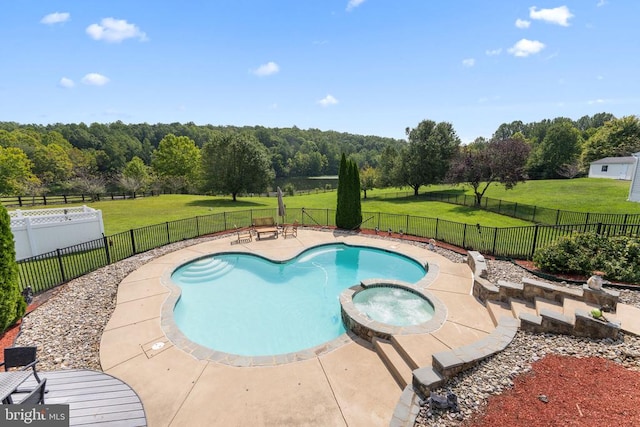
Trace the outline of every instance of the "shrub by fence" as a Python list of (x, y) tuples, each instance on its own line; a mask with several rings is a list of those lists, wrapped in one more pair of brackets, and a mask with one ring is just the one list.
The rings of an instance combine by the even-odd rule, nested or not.
[[(23, 260), (19, 264), (21, 290), (30, 285), (34, 293), (39, 293), (105, 266), (149, 250), (175, 242), (232, 230), (236, 227), (251, 227), (253, 217), (278, 216), (275, 208), (219, 213), (163, 223), (130, 230)], [(434, 218), (382, 213), (363, 212), (362, 229), (375, 230), (379, 234), (405, 234), (427, 239), (433, 239), (467, 249), (506, 258), (531, 259), (537, 248), (543, 247), (560, 237), (576, 231), (592, 231), (602, 235), (637, 235), (640, 231), (640, 225), (610, 224), (542, 225), (502, 228), (465, 224)], [(335, 210), (329, 209), (288, 209), (284, 222), (289, 223), (296, 221), (303, 226), (335, 226)]]

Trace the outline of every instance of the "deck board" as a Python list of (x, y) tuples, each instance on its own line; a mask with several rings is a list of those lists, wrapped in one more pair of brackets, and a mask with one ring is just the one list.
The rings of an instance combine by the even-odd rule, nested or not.
[[(40, 379), (47, 378), (45, 404), (69, 404), (70, 426), (90, 425), (94, 426), (115, 427), (146, 426), (147, 424), (143, 406), (135, 391), (125, 383), (115, 377), (98, 371), (82, 370), (61, 370), (57, 371), (38, 371)], [(36, 385), (35, 380), (33, 376), (20, 387), (22, 388), (32, 388)]]

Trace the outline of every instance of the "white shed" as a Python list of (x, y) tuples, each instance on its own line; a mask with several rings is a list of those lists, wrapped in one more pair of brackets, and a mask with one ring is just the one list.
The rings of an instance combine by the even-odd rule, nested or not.
[(638, 167), (638, 163), (640, 160), (640, 152), (632, 154), (635, 160), (635, 164), (634, 171), (632, 175), (630, 188), (628, 200), (631, 201), (640, 202), (640, 167)]
[(623, 180), (631, 180), (636, 168), (635, 167), (637, 159), (632, 156), (627, 157), (609, 157), (598, 160), (591, 163), (588, 176), (591, 178), (607, 178)]

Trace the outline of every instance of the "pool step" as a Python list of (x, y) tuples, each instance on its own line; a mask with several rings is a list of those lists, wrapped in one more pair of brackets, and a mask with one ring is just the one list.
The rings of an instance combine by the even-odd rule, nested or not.
[(373, 338), (373, 347), (389, 371), (402, 390), (403, 389), (412, 382), (412, 370), (402, 356), (390, 341), (377, 338)]

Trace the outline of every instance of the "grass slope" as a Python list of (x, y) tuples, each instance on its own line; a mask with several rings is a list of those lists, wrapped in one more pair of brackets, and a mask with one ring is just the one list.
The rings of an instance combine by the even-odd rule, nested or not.
[[(505, 190), (503, 186), (496, 184), (492, 184), (484, 195), (488, 197), (554, 209), (582, 212), (605, 213), (640, 213), (640, 203), (627, 201), (631, 181), (625, 181), (602, 178), (577, 178), (579, 179), (529, 181), (519, 184), (511, 190)], [(422, 191), (454, 191), (472, 195), (473, 192), (469, 186), (431, 186)]]

